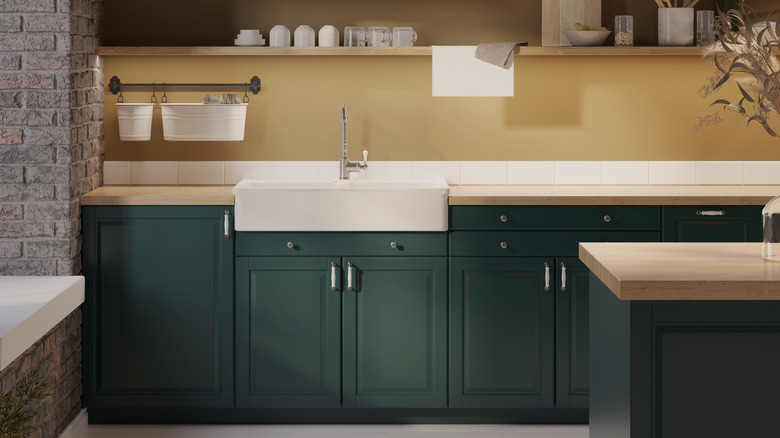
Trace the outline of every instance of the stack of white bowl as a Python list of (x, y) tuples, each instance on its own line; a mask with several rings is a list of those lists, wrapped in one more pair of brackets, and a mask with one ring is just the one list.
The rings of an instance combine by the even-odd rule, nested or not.
[(286, 26), (282, 25), (275, 25), (271, 30), (269, 34), (270, 44), (271, 47), (290, 47), (290, 30)]
[(244, 46), (260, 46), (265, 45), (265, 41), (263, 38), (262, 34), (260, 34), (258, 29), (242, 29), (234, 41), (235, 45)]
[(335, 47), (339, 46), (339, 33), (338, 29), (334, 26), (330, 25), (324, 25), (319, 31), (319, 47)]
[(294, 38), (294, 46), (299, 47), (309, 47), (315, 45), (315, 32), (312, 27), (306, 25), (302, 25), (295, 29)]

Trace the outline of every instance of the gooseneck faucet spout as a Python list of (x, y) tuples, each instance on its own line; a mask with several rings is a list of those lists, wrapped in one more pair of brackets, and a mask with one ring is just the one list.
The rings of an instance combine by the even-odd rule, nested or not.
[(367, 168), (367, 149), (364, 149), (363, 154), (364, 161), (352, 163), (348, 158), (347, 127), (347, 118), (348, 114), (346, 104), (342, 106), (340, 119), (342, 123), (342, 152), (339, 161), (339, 180), (345, 180), (349, 179), (349, 173), (358, 171)]

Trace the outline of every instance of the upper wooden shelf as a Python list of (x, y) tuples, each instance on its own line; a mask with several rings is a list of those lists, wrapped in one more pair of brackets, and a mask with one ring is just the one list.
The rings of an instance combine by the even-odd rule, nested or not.
[[(204, 46), (172, 46), (168, 47), (156, 46), (107, 46), (96, 49), (98, 55), (113, 56), (431, 56), (433, 49), (429, 46), (407, 47), (278, 47)], [(590, 47), (554, 47), (524, 46), (515, 48), (516, 56), (701, 56), (704, 52), (698, 47), (621, 47), (606, 46)]]

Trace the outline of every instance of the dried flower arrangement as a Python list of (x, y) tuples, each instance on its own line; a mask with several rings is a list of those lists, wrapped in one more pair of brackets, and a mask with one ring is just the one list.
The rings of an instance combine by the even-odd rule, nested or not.
[(717, 40), (707, 48), (707, 55), (714, 55), (715, 74), (708, 79), (708, 83), (700, 89), (700, 94), (706, 98), (730, 80), (735, 81), (741, 94), (739, 101), (716, 99), (711, 105), (723, 105), (717, 112), (708, 114), (699, 118), (697, 129), (721, 122), (720, 111), (733, 111), (747, 118), (747, 126), (756, 121), (772, 136), (778, 137), (778, 133), (771, 128), (769, 122), (770, 116), (780, 114), (780, 59), (778, 55), (778, 37), (780, 33), (780, 22), (776, 23), (771, 21), (772, 12), (764, 20), (756, 22), (747, 6), (742, 5), (739, 9), (733, 9), (718, 15), (715, 25)]

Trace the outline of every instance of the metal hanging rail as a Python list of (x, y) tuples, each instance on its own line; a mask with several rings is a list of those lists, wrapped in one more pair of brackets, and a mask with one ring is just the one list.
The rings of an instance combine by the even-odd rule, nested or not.
[(261, 88), (261, 81), (257, 76), (253, 76), (248, 83), (166, 83), (162, 82), (158, 83), (122, 83), (117, 76), (113, 76), (109, 83), (109, 90), (115, 95), (122, 92), (123, 89), (132, 88), (147, 88), (153, 91), (157, 88), (239, 88), (250, 91), (254, 94), (258, 94)]

